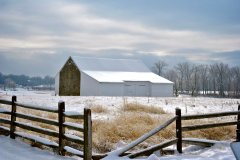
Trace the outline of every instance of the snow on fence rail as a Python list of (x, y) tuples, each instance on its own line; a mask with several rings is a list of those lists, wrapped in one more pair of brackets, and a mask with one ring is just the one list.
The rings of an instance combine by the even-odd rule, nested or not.
[[(90, 160), (92, 157), (92, 133), (91, 114), (91, 110), (87, 107), (84, 108), (84, 114), (76, 112), (65, 112), (65, 104), (62, 100), (58, 102), (58, 109), (51, 107), (45, 106), (41, 106), (29, 104), (25, 104), (17, 102), (17, 97), (12, 95), (12, 101), (0, 98), (0, 104), (12, 105), (12, 111), (6, 109), (0, 108), (0, 113), (11, 115), (11, 120), (4, 118), (0, 118), (0, 122), (6, 124), (10, 124), (10, 129), (6, 127), (0, 126), (0, 131), (10, 134), (11, 138), (15, 139), (15, 136), (19, 136), (26, 139), (45, 145), (49, 147), (56, 148), (59, 150), (59, 154), (64, 156), (66, 152), (68, 152), (81, 157), (86, 160)], [(16, 112), (16, 106), (25, 108), (38, 110), (56, 113), (58, 113), (58, 121), (41, 117)], [(16, 121), (16, 117), (38, 122), (54, 125), (59, 127), (59, 132), (54, 131), (49, 129), (46, 129), (39, 127)], [(59, 138), (59, 144), (56, 143), (44, 138), (15, 131), (16, 126), (25, 129), (47, 135)], [(67, 140), (84, 146), (84, 151), (82, 152), (67, 146), (65, 146), (65, 140)], [(68, 134), (65, 134), (65, 129), (66, 127), (70, 129), (78, 131), (83, 132), (85, 138), (80, 138), (80, 137)], [(84, 119), (84, 125), (74, 124), (76, 123), (65, 122), (65, 117), (76, 119)]]

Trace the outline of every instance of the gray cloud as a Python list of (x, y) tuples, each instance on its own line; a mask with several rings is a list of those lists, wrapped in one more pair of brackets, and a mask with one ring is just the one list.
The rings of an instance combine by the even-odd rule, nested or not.
[(237, 65), (240, 57), (235, 54), (239, 54), (240, 46), (240, 19), (239, 15), (240, 5), (239, 1), (234, 0), (230, 3), (225, 1), (191, 1), (187, 0), (181, 1), (150, 1), (148, 2), (140, 0), (126, 1), (125, 0), (116, 2), (110, 1), (88, 2), (90, 1), (57, 1), (53, 0), (49, 1), (33, 1), (29, 0), (17, 1), (8, 1), (0, 0), (0, 72), (7, 74), (11, 73), (16, 74), (39, 75), (43, 76), (48, 75), (54, 76), (59, 70), (70, 55), (75, 55), (91, 57), (122, 58), (140, 59), (150, 68), (156, 60), (165, 60), (171, 68), (176, 64), (187, 60), (198, 64), (205, 63), (213, 63), (221, 61)]

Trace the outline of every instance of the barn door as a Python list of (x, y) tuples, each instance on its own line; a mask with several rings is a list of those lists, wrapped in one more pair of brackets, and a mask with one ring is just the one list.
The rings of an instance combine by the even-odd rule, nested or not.
[(137, 96), (142, 97), (147, 97), (148, 95), (147, 96), (148, 92), (148, 86), (145, 84), (141, 84), (137, 86)]
[(135, 96), (136, 94), (136, 85), (134, 84), (129, 85), (131, 84), (127, 85), (124, 85), (124, 94), (127, 96)]

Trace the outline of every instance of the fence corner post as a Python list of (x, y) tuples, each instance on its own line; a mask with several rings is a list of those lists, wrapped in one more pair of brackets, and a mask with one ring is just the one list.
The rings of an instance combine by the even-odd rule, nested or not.
[(91, 111), (89, 107), (85, 107), (84, 110), (84, 160), (91, 160), (92, 158), (92, 126), (91, 115)]
[(181, 118), (181, 109), (177, 107), (176, 110), (176, 116), (178, 116), (176, 120), (176, 138), (178, 138), (177, 147), (177, 151), (180, 153), (182, 153), (182, 133)]
[(64, 128), (63, 124), (65, 121), (65, 115), (64, 117), (63, 112), (65, 112), (65, 102), (63, 101), (59, 101), (58, 104), (58, 113), (59, 129), (59, 154), (63, 156), (65, 156), (65, 152), (64, 150), (65, 144), (65, 140), (64, 136), (65, 132), (65, 126)]
[[(237, 124), (237, 128), (236, 133), (237, 134), (236, 137), (236, 141), (239, 142), (240, 142), (240, 124)], [(239, 122), (240, 120), (240, 116), (238, 113), (237, 121)], [(238, 111), (240, 111), (240, 103), (238, 106)]]
[(10, 133), (10, 137), (13, 139), (15, 139), (15, 134), (14, 134), (16, 127), (14, 123), (15, 123), (16, 119), (16, 113), (15, 115), (16, 111), (16, 106), (15, 102), (17, 101), (17, 98), (14, 94), (12, 97), (12, 103), (11, 118)]

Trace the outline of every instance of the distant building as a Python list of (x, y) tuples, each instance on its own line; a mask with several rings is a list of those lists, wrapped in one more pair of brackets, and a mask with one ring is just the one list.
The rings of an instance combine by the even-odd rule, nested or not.
[(55, 77), (55, 94), (62, 96), (125, 96), (143, 96), (145, 97), (149, 95), (151, 97), (173, 97), (173, 85), (174, 83), (151, 72), (140, 60), (120, 59), (115, 59), (95, 58), (72, 56), (71, 55), (62, 68)]

